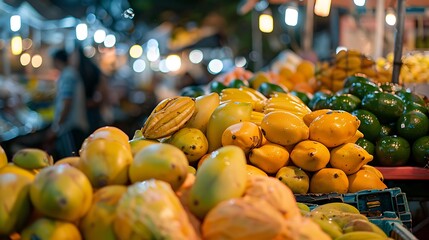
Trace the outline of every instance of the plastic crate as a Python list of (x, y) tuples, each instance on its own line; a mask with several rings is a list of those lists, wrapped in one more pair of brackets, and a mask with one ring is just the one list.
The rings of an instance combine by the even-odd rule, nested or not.
[(412, 219), (411, 214), (406, 196), (406, 194), (402, 192), (400, 188), (389, 188), (391, 189), (379, 190), (372, 190), (362, 191), (354, 193), (343, 194), (344, 202), (350, 204), (354, 206), (364, 215), (370, 218), (375, 218), (386, 217), (386, 213), (392, 212), (396, 214), (404, 225), (411, 231), (412, 225)]
[[(383, 218), (381, 219), (370, 219), (370, 221), (379, 227), (391, 238), (397, 240), (417, 240), (417, 238), (406, 228), (404, 226), (400, 220), (398, 219)], [(393, 213), (393, 215), (397, 215), (395, 214)]]
[(412, 219), (411, 214), (406, 196), (406, 194), (402, 192), (400, 188), (391, 188), (383, 190), (367, 190), (354, 193), (340, 194), (336, 193), (322, 194), (295, 194), (296, 201), (309, 205), (311, 210), (314, 206), (332, 202), (343, 202), (355, 206), (360, 212), (362, 214), (366, 216), (370, 219), (395, 218), (399, 219), (407, 229), (411, 231), (412, 227)]

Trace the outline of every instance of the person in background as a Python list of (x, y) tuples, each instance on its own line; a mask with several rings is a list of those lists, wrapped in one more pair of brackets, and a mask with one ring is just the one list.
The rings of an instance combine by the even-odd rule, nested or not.
[(51, 126), (48, 130), (47, 139), (47, 144), (50, 144), (54, 149), (53, 153), (54, 159), (58, 160), (65, 157), (77, 155), (82, 143), (86, 137), (88, 132), (88, 123), (85, 108), (85, 92), (83, 83), (78, 73), (75, 68), (73, 68), (69, 62), (69, 56), (65, 50), (61, 49), (54, 52), (52, 56), (54, 69), (55, 68), (60, 71), (60, 75), (57, 81), (57, 91), (55, 99), (55, 114), (53, 122)]
[(91, 133), (97, 129), (106, 125), (107, 124), (103, 116), (102, 111), (104, 107), (107, 107), (109, 101), (108, 98), (108, 94), (107, 81), (106, 77), (99, 68), (92, 60), (85, 56), (82, 48), (78, 48), (78, 64), (77, 68), (80, 75), (82, 79), (85, 90), (86, 104), (86, 112), (88, 120), (89, 128), (89, 132)]

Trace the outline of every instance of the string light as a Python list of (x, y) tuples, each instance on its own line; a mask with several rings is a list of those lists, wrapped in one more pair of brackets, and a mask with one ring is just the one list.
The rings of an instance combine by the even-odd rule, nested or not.
[(261, 32), (267, 33), (271, 33), (273, 30), (273, 17), (267, 12), (263, 13), (259, 16), (259, 28)]
[(14, 15), (10, 17), (10, 27), (11, 31), (16, 32), (20, 30), (21, 26), (21, 17), (18, 15)]
[(81, 23), (77, 25), (75, 30), (76, 32), (76, 37), (77, 39), (83, 41), (81, 40), (85, 40), (88, 36), (88, 28), (86, 24), (85, 23)]
[(285, 11), (285, 23), (290, 26), (296, 26), (298, 21), (298, 9), (296, 5), (297, 4), (292, 4), (288, 6)]
[(11, 51), (13, 55), (18, 55), (22, 53), (22, 40), (21, 36), (14, 36), (11, 40)]
[(167, 67), (169, 71), (176, 71), (180, 69), (181, 65), (181, 58), (177, 55), (168, 55), (166, 59), (166, 67)]
[(392, 8), (388, 8), (390, 9), (387, 9), (387, 13), (385, 17), (385, 20), (388, 25), (393, 26), (396, 24), (396, 18), (395, 13)]
[(131, 46), (130, 50), (129, 51), (130, 56), (133, 58), (139, 58), (143, 53), (143, 48), (139, 45), (136, 44), (136, 45)]
[(324, 17), (330, 16), (329, 15), (331, 6), (331, 0), (316, 0), (314, 8), (314, 13), (319, 16)]

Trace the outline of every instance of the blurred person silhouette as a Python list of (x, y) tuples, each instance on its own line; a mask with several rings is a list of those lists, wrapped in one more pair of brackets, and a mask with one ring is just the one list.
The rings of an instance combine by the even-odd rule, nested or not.
[(77, 52), (78, 58), (77, 68), (82, 80), (85, 89), (86, 107), (86, 111), (89, 127), (89, 133), (91, 133), (97, 129), (106, 125), (107, 124), (103, 116), (103, 112), (104, 108), (108, 106), (108, 97), (107, 78), (96, 64), (89, 58), (85, 56), (83, 49), (79, 47)]
[(85, 108), (85, 89), (81, 78), (78, 72), (70, 63), (70, 59), (68, 53), (63, 49), (58, 49), (52, 54), (53, 66), (55, 69), (59, 70), (60, 74), (57, 83), (57, 87), (55, 101), (55, 112), (54, 119), (47, 133), (46, 143), (52, 152), (52, 154), (56, 160), (66, 157), (77, 155), (82, 143), (87, 135), (88, 127), (88, 123)]

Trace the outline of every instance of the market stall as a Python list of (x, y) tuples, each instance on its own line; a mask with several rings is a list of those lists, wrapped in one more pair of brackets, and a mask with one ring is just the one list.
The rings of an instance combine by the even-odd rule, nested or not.
[[(151, 28), (132, 19), (141, 17), (137, 8), (147, 9), (147, 5), (130, 5), (127, 1), (109, 2), (110, 9), (97, 6), (83, 14), (77, 9), (71, 14), (38, 15), (42, 11), (31, 0), (20, 5), (1, 3), (0, 8), (6, 14), (11, 28), (4, 31), (9, 46), (2, 51), (4, 61), (0, 81), (0, 194), (0, 210), (0, 239), (318, 239), (423, 239), (427, 236), (429, 215), (427, 186), (429, 179), (429, 55), (410, 40), (416, 40), (414, 28), (425, 28), (419, 19), (426, 17), (419, 10), (429, 6), (425, 1), (295, 1), (277, 0), (259, 1), (247, 0), (233, 5), (235, 18), (249, 20), (238, 27), (248, 29), (247, 55), (228, 40), (228, 23), (220, 13), (203, 14), (202, 23), (178, 24), (179, 13), (166, 12)], [(61, 152), (58, 147), (71, 146), (77, 138), (61, 136), (61, 128), (69, 127), (61, 120), (66, 108), (77, 115), (85, 112), (71, 104), (83, 100), (95, 75), (98, 82), (91, 95), (82, 106), (101, 103), (102, 125), (87, 129), (76, 151)], [(82, 81), (75, 84), (80, 99), (63, 104), (58, 96), (67, 96), (69, 89), (63, 90), (65, 64), (80, 70), (75, 73)], [(395, 9), (396, 24), (388, 16)], [(153, 9), (158, 9), (161, 3), (153, 3)], [(335, 33), (327, 38), (322, 37), (328, 32)]]

